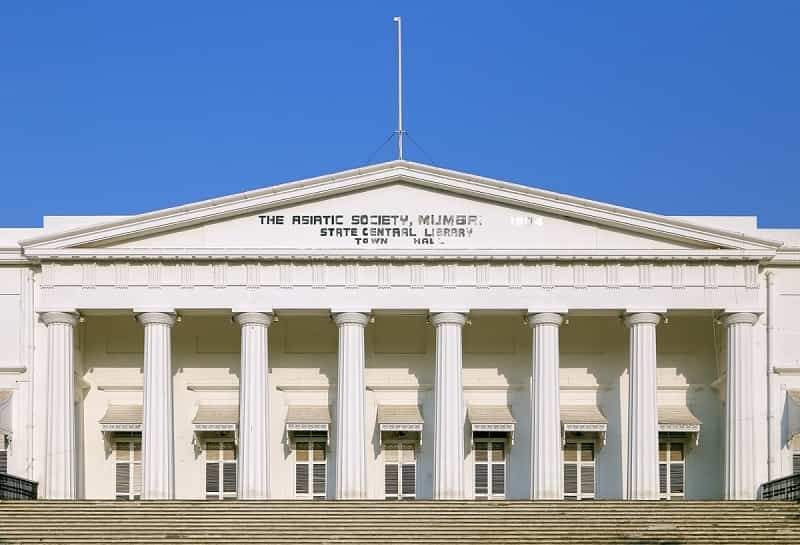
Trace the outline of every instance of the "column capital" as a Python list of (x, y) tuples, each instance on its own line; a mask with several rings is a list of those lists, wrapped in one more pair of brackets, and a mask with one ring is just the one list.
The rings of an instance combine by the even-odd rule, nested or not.
[(234, 315), (234, 319), (240, 326), (251, 325), (261, 325), (269, 327), (273, 321), (273, 314), (270, 312), (242, 312)]
[(171, 327), (175, 324), (176, 318), (176, 314), (173, 312), (142, 312), (136, 314), (136, 319), (144, 326), (155, 324), (163, 324)]
[(435, 312), (432, 311), (429, 316), (430, 322), (434, 327), (443, 324), (454, 324), (462, 327), (467, 321), (467, 316), (466, 312), (449, 311)]
[(365, 312), (355, 312), (348, 311), (344, 312), (333, 312), (333, 319), (337, 326), (348, 324), (358, 325), (364, 327), (369, 323), (370, 317), (369, 313)]
[(735, 311), (731, 312), (725, 312), (719, 317), (723, 325), (727, 326), (735, 324), (744, 324), (753, 325), (759, 320), (759, 314), (754, 312)]
[(624, 319), (626, 326), (631, 327), (640, 324), (646, 324), (657, 325), (662, 321), (662, 316), (660, 312), (648, 311), (636, 311), (632, 312), (626, 312)]
[(539, 325), (545, 325), (545, 324), (558, 326), (562, 325), (564, 319), (562, 313), (552, 312), (529, 312), (527, 315), (528, 326), (533, 327)]
[(74, 326), (78, 323), (79, 315), (76, 311), (68, 310), (61, 310), (59, 311), (40, 311), (39, 313), (41, 321), (48, 326), (54, 323), (61, 323)]

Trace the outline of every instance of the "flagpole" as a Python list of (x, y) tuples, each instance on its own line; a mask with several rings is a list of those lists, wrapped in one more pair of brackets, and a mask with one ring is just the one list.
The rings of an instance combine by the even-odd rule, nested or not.
[(400, 16), (398, 16), (393, 19), (397, 24), (397, 51), (398, 85), (398, 127), (397, 131), (398, 141), (398, 159), (403, 160), (403, 137), (404, 133), (402, 124), (403, 120), (402, 107), (402, 21)]

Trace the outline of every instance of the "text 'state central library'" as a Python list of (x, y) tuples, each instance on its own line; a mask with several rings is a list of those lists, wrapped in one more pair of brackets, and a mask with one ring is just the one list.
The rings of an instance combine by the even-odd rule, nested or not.
[(405, 161), (391, 162), (134, 216), (46, 217), (42, 228), (0, 228), (0, 471), (39, 482), (39, 497), (55, 499), (632, 499), (754, 499), (764, 482), (800, 471), (800, 229), (762, 229), (753, 217), (681, 217), (657, 215)]

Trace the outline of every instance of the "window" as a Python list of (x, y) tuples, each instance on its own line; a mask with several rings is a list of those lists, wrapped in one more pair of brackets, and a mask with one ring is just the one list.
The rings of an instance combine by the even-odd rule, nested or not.
[(490, 500), (505, 499), (506, 467), (506, 439), (505, 434), (497, 434), (489, 433), (480, 435), (476, 433), (474, 439), (474, 495), (476, 500)]
[(141, 456), (141, 434), (132, 434), (128, 436), (119, 435), (115, 440), (114, 448), (115, 464), (115, 497), (119, 500), (140, 500), (141, 492), (142, 471)]
[(0, 473), (8, 473), (8, 463), (7, 436), (3, 434), (0, 434)]
[(416, 496), (416, 444), (412, 442), (386, 442), (383, 447), (385, 475), (385, 500), (397, 500), (404, 499), (413, 500)]
[(237, 497), (237, 479), (236, 452), (234, 442), (229, 441), (206, 441), (206, 499), (232, 499)]
[(685, 469), (684, 448), (684, 444), (681, 442), (664, 441), (659, 443), (659, 490), (661, 499), (682, 499), (684, 495)]
[[(800, 474), (800, 452), (795, 452), (792, 457), (793, 463), (793, 474)], [(1, 473), (3, 471), (1, 470), (0, 470)]]
[(327, 437), (323, 434), (304, 434), (298, 431), (295, 435), (295, 497), (303, 499), (326, 499), (326, 478), (327, 474), (326, 451)]
[(573, 500), (581, 500), (594, 499), (595, 495), (595, 443), (590, 441), (581, 441), (577, 438), (568, 439), (563, 450), (564, 464), (563, 471), (564, 487), (564, 499)]

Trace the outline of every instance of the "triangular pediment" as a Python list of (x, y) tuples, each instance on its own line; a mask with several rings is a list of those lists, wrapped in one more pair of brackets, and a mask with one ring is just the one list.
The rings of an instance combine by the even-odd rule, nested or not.
[(404, 161), (397, 161), (144, 214), (86, 228), (54, 234), (22, 242), (29, 255), (56, 255), (64, 250), (74, 253), (135, 252), (139, 254), (177, 252), (213, 255), (239, 251), (243, 254), (292, 253), (403, 252), (407, 253), (502, 252), (513, 254), (541, 251), (612, 252), (728, 251), (732, 250), (773, 251), (780, 244), (661, 216)]

